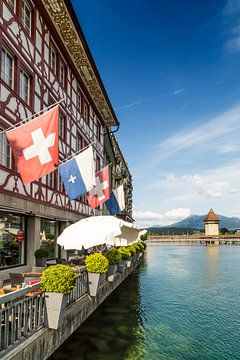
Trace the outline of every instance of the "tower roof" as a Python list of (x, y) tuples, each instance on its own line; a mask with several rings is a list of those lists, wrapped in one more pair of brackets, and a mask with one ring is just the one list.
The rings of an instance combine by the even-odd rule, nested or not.
[(208, 213), (204, 219), (204, 222), (212, 222), (210, 221), (218, 222), (220, 221), (218, 217), (213, 210), (214, 209), (210, 209)]

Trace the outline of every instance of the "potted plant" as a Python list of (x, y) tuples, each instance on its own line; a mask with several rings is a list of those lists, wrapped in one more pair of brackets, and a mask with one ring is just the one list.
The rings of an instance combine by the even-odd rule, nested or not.
[(131, 253), (131, 255), (134, 261), (135, 259), (136, 261), (136, 253), (137, 251), (135, 246), (134, 245), (133, 243), (132, 245), (128, 246), (129, 249)]
[(42, 248), (38, 248), (40, 249), (37, 249), (34, 253), (36, 260), (36, 266), (39, 267), (44, 267), (49, 254), (47, 250), (48, 249)]
[(89, 286), (89, 292), (91, 296), (96, 296), (99, 285), (104, 281), (106, 277), (106, 273), (108, 269), (109, 263), (108, 259), (102, 254), (100, 253), (93, 253), (95, 254), (88, 255), (85, 260), (85, 262), (86, 268), (88, 272)]
[(124, 261), (125, 262), (127, 267), (130, 267), (131, 265), (131, 252), (129, 248), (127, 247), (120, 247), (118, 250), (119, 254), (120, 253), (122, 257), (122, 261)]
[(142, 241), (139, 241), (137, 244), (139, 248), (140, 252), (140, 256), (142, 256), (142, 254), (144, 251), (146, 247), (146, 243), (145, 245)]
[(108, 277), (114, 275), (118, 270), (118, 265), (121, 260), (122, 260), (122, 256), (121, 255), (116, 248), (112, 248), (114, 249), (109, 250), (104, 253), (104, 257), (105, 255), (109, 262), (108, 272), (107, 275)]
[(41, 290), (45, 292), (45, 299), (46, 313), (45, 322), (48, 327), (52, 329), (58, 329), (62, 325), (63, 319), (63, 311), (67, 304), (67, 295), (70, 291), (74, 289), (76, 285), (77, 274), (70, 266), (64, 265), (58, 264), (60, 265), (51, 266), (46, 269), (42, 274), (40, 286)]

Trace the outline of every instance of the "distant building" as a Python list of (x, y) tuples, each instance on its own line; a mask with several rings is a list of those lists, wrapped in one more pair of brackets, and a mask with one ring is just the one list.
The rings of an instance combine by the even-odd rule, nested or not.
[(213, 210), (214, 209), (210, 209), (210, 210), (204, 220), (205, 230), (205, 235), (211, 235), (209, 236), (219, 235), (219, 223), (220, 221), (218, 217)]

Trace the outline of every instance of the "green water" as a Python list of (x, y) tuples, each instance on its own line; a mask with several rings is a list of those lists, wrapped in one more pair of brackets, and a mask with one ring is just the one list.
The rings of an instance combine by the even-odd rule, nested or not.
[(76, 360), (136, 360), (140, 359), (159, 360), (229, 360), (240, 359), (240, 247), (236, 246), (207, 247), (197, 246), (166, 246), (153, 244), (148, 246), (144, 264), (139, 270), (134, 272), (68, 340), (63, 345), (51, 358), (51, 360), (63, 360), (67, 359)]

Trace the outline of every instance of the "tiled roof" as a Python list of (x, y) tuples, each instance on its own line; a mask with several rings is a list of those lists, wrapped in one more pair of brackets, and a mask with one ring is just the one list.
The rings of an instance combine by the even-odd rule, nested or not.
[(218, 221), (218, 222), (220, 221), (218, 217), (213, 210), (214, 209), (210, 209), (210, 210), (204, 220), (204, 222), (214, 221)]

